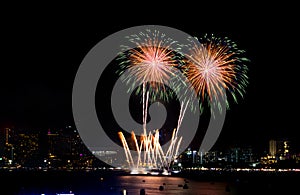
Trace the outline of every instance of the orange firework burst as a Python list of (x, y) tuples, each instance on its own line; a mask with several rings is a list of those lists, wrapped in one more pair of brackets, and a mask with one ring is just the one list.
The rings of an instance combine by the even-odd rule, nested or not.
[[(172, 47), (177, 47), (176, 42), (169, 38), (164, 34), (157, 31), (151, 32), (150, 30), (146, 30), (146, 32), (142, 32), (138, 34), (132, 35), (128, 37), (130, 42), (132, 42), (135, 46), (135, 48), (127, 48), (125, 45), (125, 52), (120, 56), (121, 62), (121, 74), (123, 74), (123, 70), (128, 70), (128, 75), (123, 76), (123, 81), (130, 85), (130, 90), (134, 90), (136, 86), (144, 85), (148, 89), (146, 89), (150, 94), (150, 101), (156, 100), (158, 98), (165, 100), (172, 96), (172, 92), (168, 92), (165, 86), (173, 86), (177, 85), (173, 82), (179, 82), (178, 76), (174, 72), (174, 68), (178, 67), (181, 62), (177, 54)], [(144, 91), (139, 87), (137, 89), (138, 93)]]
[(130, 61), (129, 70), (135, 78), (136, 82), (140, 82), (144, 83), (146, 82), (150, 82), (153, 89), (157, 90), (161, 89), (165, 90), (164, 87), (164, 83), (170, 79), (174, 75), (171, 68), (177, 65), (176, 60), (174, 60), (174, 55), (171, 50), (169, 50), (168, 46), (162, 48), (162, 41), (154, 40), (150, 39), (147, 44), (139, 44), (137, 48), (131, 50), (129, 58)]
[(235, 100), (236, 102), (236, 97), (235, 93), (236, 91), (243, 96), (244, 88), (247, 84), (247, 75), (246, 77), (247, 67), (242, 62), (248, 60), (245, 58), (240, 58), (239, 54), (245, 52), (237, 49), (236, 44), (227, 39), (213, 38), (215, 37), (207, 38), (206, 36), (204, 40), (200, 40), (200, 44), (195, 44), (191, 47), (189, 59), (186, 63), (185, 68), (185, 74), (192, 85), (196, 94), (202, 98), (202, 102), (207, 97), (210, 103), (214, 101), (218, 102), (219, 98), (224, 98), (226, 95), (226, 91), (229, 91)]

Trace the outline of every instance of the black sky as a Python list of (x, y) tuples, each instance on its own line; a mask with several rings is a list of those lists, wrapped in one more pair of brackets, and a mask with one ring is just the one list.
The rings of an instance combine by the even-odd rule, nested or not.
[[(196, 36), (206, 33), (213, 33), (218, 36), (226, 36), (237, 43), (239, 48), (246, 50), (246, 57), (250, 59), (249, 68), (249, 85), (244, 99), (239, 98), (239, 104), (231, 104), (231, 108), (227, 113), (224, 128), (217, 144), (225, 144), (243, 142), (253, 144), (267, 144), (267, 139), (285, 137), (300, 140), (298, 123), (299, 109), (298, 97), (299, 81), (298, 71), (299, 61), (298, 54), (299, 42), (297, 26), (298, 22), (296, 15), (286, 7), (279, 5), (275, 8), (267, 7), (260, 8), (253, 6), (246, 12), (243, 8), (237, 13), (235, 9), (231, 14), (224, 11), (219, 16), (211, 17), (200, 12), (189, 15), (172, 17), (168, 14), (164, 19), (163, 15), (153, 18), (142, 18), (124, 14), (120, 18), (114, 19), (109, 16), (99, 13), (94, 15), (86, 14), (76, 11), (67, 14), (64, 10), (34, 11), (27, 13), (13, 11), (3, 21), (1, 25), (2, 32), (1, 51), (2, 55), (0, 86), (1, 91), (0, 100), (0, 127), (11, 126), (21, 127), (42, 128), (56, 127), (73, 124), (71, 103), (72, 87), (76, 72), (81, 62), (90, 49), (107, 36), (122, 29), (138, 25), (151, 24), (166, 25)], [(287, 13), (283, 14), (286, 8)]]

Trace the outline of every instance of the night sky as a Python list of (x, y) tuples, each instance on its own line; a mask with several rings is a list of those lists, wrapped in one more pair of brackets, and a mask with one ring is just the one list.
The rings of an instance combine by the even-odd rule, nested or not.
[(299, 127), (299, 103), (298, 99), (299, 79), (298, 73), (299, 65), (299, 32), (296, 28), (298, 22), (292, 11), (283, 15), (282, 8), (277, 8), (266, 13), (264, 8), (237, 13), (208, 19), (195, 13), (189, 17), (174, 19), (160, 17), (138, 21), (131, 16), (126, 19), (108, 19), (99, 13), (92, 16), (75, 13), (65, 14), (64, 10), (58, 11), (39, 11), (33, 12), (29, 15), (20, 13), (16, 17), (5, 20), (1, 25), (2, 33), (1, 50), (0, 87), (1, 91), (0, 100), (0, 127), (37, 128), (54, 128), (74, 124), (72, 113), (72, 87), (76, 72), (81, 62), (90, 49), (105, 37), (122, 29), (137, 25), (152, 24), (163, 25), (173, 27), (195, 36), (200, 36), (206, 33), (213, 33), (217, 36), (226, 36), (237, 43), (239, 48), (246, 50), (245, 56), (252, 61), (248, 63), (249, 71), (249, 82), (244, 99), (239, 98), (239, 104), (231, 103), (231, 108), (227, 113), (223, 130), (216, 145), (225, 146), (237, 143), (246, 143), (267, 147), (267, 141), (272, 138), (288, 138), (294, 140), (300, 140)]

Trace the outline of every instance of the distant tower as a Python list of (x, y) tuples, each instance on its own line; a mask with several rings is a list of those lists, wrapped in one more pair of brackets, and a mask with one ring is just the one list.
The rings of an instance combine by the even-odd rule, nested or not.
[(203, 152), (201, 150), (200, 155), (200, 163), (202, 166), (203, 162)]
[(275, 156), (277, 153), (277, 146), (276, 148), (277, 144), (275, 140), (270, 140), (269, 143), (269, 153), (271, 156)]
[(4, 152), (6, 157), (7, 157), (9, 165), (10, 164), (12, 164), (14, 160), (14, 149), (15, 149), (13, 145), (13, 141), (12, 138), (13, 140), (12, 130), (9, 128), (5, 128), (5, 147)]
[(11, 130), (9, 128), (5, 128), (5, 144), (8, 145), (9, 145), (9, 134)]
[(48, 134), (47, 132), (48, 140), (48, 155), (53, 157), (57, 155), (57, 145), (58, 135), (57, 133), (53, 133), (49, 130), (51, 129), (48, 129)]
[[(5, 129), (0, 129), (0, 158), (2, 158), (2, 156), (4, 156), (5, 149), (6, 143)], [(1, 160), (0, 161), (1, 163)]]

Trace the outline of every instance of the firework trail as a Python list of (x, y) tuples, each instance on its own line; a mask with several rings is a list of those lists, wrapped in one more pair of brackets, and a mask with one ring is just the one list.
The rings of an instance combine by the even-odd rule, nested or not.
[[(178, 150), (181, 143), (182, 137), (178, 138), (178, 132), (182, 123), (183, 118), (185, 114), (187, 108), (189, 104), (189, 102), (188, 102), (185, 104), (182, 102), (179, 116), (177, 124), (177, 126), (174, 130), (172, 135), (170, 145), (166, 153), (166, 157), (168, 157), (169, 163), (169, 164), (176, 158), (178, 154)], [(177, 148), (175, 150), (175, 144), (177, 144)]]
[(203, 38), (199, 39), (200, 43), (191, 42), (190, 49), (190, 55), (184, 66), (184, 71), (193, 88), (193, 89), (202, 102), (206, 99), (208, 100), (210, 106), (219, 106), (220, 98), (226, 101), (228, 109), (229, 105), (226, 96), (226, 90), (232, 96), (235, 102), (237, 102), (237, 94), (243, 97), (245, 92), (245, 88), (248, 83), (247, 70), (245, 63), (248, 59), (241, 57), (244, 51), (238, 49), (235, 43), (227, 38), (223, 39), (212, 36), (205, 35)]

